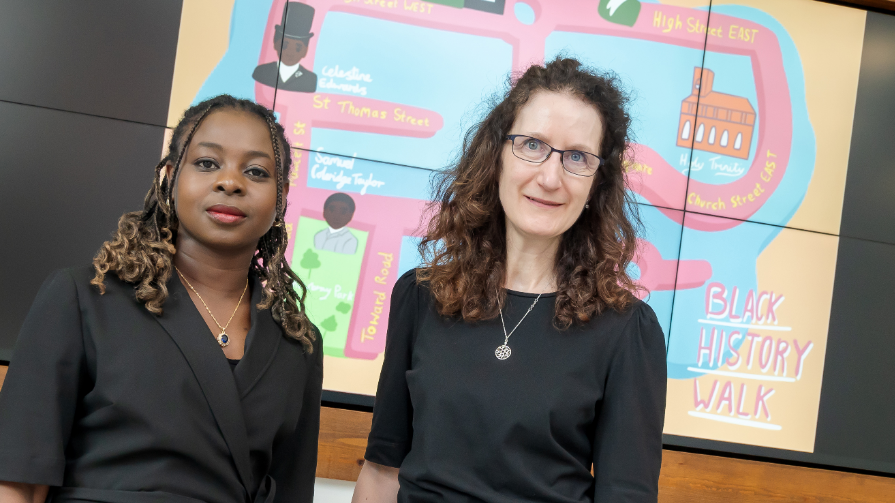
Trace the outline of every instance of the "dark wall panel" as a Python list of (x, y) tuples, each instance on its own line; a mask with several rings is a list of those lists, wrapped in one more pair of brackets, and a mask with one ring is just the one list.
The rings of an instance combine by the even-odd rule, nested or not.
[(815, 449), (817, 453), (895, 464), (895, 403), (891, 387), (895, 381), (895, 325), (891, 322), (895, 304), (895, 245), (871, 242), (841, 236), (839, 248), (826, 361), (825, 365)]
[(153, 169), (160, 158), (164, 128), (21, 105), (0, 102), (0, 151), (2, 155), (0, 166), (4, 190), (0, 202), (0, 235), (4, 238), (0, 251), (0, 280), (4, 293), (0, 308), (0, 359), (9, 360), (14, 342), (25, 315), (43, 279), (56, 268), (88, 264), (103, 241), (108, 239), (122, 213), (141, 209), (143, 199), (153, 180)]
[(146, 123), (164, 125), (167, 115), (181, 12), (181, 0), (128, 1), (114, 0), (84, 0), (63, 2), (48, 0), (4, 0), (0, 5), (0, 100), (36, 105)]
[(895, 133), (895, 15), (868, 12), (867, 18), (849, 161), (841, 228), (841, 235), (891, 243), (895, 243), (895, 144), (893, 140)]

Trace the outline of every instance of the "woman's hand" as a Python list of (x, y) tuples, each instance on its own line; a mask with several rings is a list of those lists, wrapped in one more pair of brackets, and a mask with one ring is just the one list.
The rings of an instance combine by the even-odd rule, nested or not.
[(356, 487), (352, 499), (352, 503), (392, 503), (397, 501), (397, 495), (399, 487), (398, 478), (398, 473), (399, 469), (376, 464), (369, 461), (365, 461), (357, 481)]
[(0, 481), (0, 500), (4, 503), (41, 503), (45, 502), (48, 491), (48, 486), (44, 485), (40, 485)]

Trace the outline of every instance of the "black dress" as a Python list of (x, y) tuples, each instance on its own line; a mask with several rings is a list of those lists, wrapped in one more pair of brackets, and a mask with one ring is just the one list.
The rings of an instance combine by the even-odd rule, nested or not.
[(180, 281), (172, 276), (163, 316), (154, 316), (135, 298), (133, 287), (108, 274), (105, 296), (88, 283), (93, 276), (92, 267), (55, 272), (43, 285), (23, 326), (0, 398), (0, 480), (51, 485), (49, 502), (90, 501), (115, 503), (198, 502), (312, 502), (314, 488), (322, 379), (322, 354), (319, 335), (312, 355), (305, 352), (299, 342), (285, 336), (268, 310), (257, 310), (262, 288), (256, 277), (253, 281), (251, 323), (244, 356), (233, 370)]
[[(365, 458), (378, 464), (400, 468), (398, 502), (656, 502), (661, 461), (666, 382), (665, 342), (663, 332), (650, 306), (638, 301), (624, 313), (610, 311), (586, 324), (561, 331), (552, 326), (555, 295), (544, 294), (510, 339), (511, 357), (498, 361), (494, 350), (505, 341), (499, 319), (472, 324), (439, 316), (428, 288), (415, 282), (414, 270), (401, 277), (393, 290), (384, 363), (376, 397), (373, 422)], [(504, 312), (508, 331), (513, 329), (537, 296), (509, 291)]]

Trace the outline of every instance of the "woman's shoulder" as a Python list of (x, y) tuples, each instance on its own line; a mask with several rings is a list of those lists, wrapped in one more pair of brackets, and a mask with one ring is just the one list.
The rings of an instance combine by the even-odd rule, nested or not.
[(627, 348), (635, 348), (638, 352), (643, 351), (659, 354), (664, 361), (666, 347), (665, 342), (665, 335), (654, 310), (645, 302), (636, 298), (626, 309), (617, 313), (618, 320), (616, 333), (618, 339), (615, 344), (617, 351), (623, 351)]
[(413, 294), (417, 295), (428, 290), (428, 282), (424, 280), (418, 280), (418, 274), (419, 268), (413, 268), (403, 273), (398, 279), (397, 279), (393, 288), (392, 297)]
[(92, 265), (88, 266), (79, 266), (55, 269), (46, 277), (40, 290), (41, 292), (50, 291), (59, 294), (67, 292), (75, 295), (82, 293), (81, 290), (90, 287), (90, 282), (94, 276), (94, 270)]
[(403, 273), (396, 281), (395, 287), (397, 288), (400, 284), (404, 288), (417, 284), (417, 274), (418, 268), (411, 268)]
[(657, 316), (651, 306), (642, 300), (635, 298), (627, 310), (628, 314), (628, 322), (635, 320), (638, 322), (654, 322), (658, 324)]
[(103, 282), (104, 289), (102, 293), (99, 287), (91, 283), (97, 274), (94, 265), (85, 265), (56, 269), (48, 275), (40, 289), (38, 296), (45, 295), (73, 297), (77, 298), (79, 304), (98, 302), (108, 303), (120, 299), (134, 301), (134, 285), (123, 281), (113, 272), (106, 273)]
[(604, 327), (608, 325), (615, 326), (621, 329), (625, 327), (630, 323), (645, 319), (655, 318), (656, 316), (652, 308), (645, 302), (635, 297), (632, 301), (622, 308), (607, 307), (600, 313), (592, 318), (589, 323), (593, 326), (598, 327)]
[(653, 339), (661, 339), (664, 345), (664, 334), (654, 311), (646, 302), (635, 298), (628, 306), (620, 310), (610, 308), (592, 319), (589, 324), (596, 331), (604, 335), (611, 335), (619, 339), (617, 346), (622, 346), (627, 342), (634, 342), (630, 339), (645, 337)]

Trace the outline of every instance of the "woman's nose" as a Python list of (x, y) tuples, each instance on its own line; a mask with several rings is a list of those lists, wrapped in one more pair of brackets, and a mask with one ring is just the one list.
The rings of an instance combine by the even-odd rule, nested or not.
[(561, 184), (561, 178), (563, 170), (561, 160), (562, 154), (558, 152), (552, 152), (548, 157), (541, 165), (537, 179), (537, 182), (546, 190), (555, 190), (559, 188)]
[(231, 195), (244, 193), (245, 189), (240, 176), (237, 172), (238, 170), (225, 168), (220, 170), (218, 178), (216, 182), (215, 190)]

